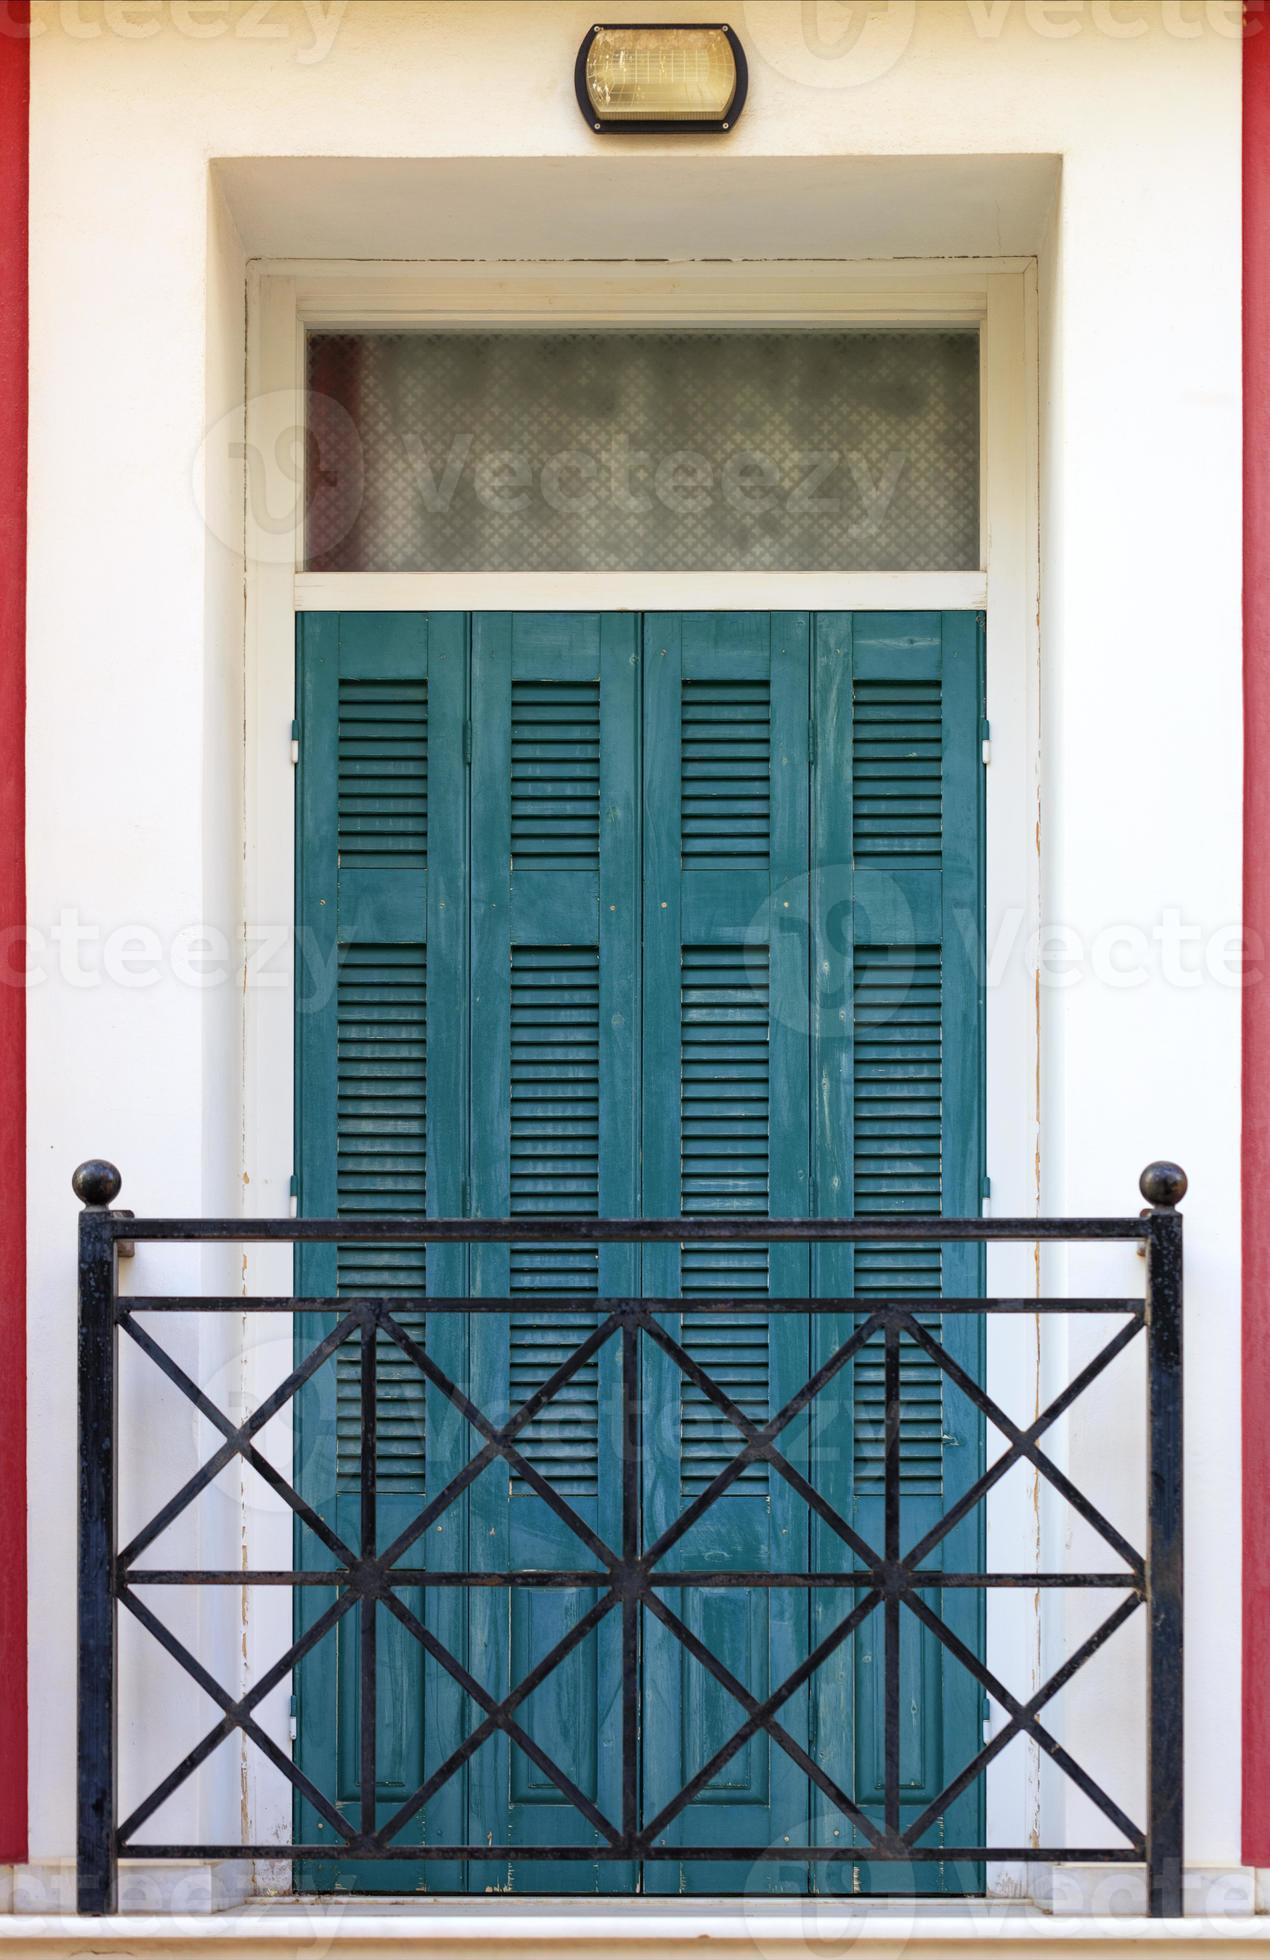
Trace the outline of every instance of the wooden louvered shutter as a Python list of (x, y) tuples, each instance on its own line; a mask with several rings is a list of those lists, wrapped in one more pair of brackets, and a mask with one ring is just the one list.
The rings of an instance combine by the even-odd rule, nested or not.
[[(981, 1168), (979, 622), (957, 615), (649, 615), (640, 631), (630, 615), (482, 616), (461, 616), (309, 616), (301, 622), (297, 1029), (300, 1202), (305, 1213), (649, 1214), (974, 1214)], [(674, 1330), (712, 1376), (755, 1417), (783, 1403), (847, 1328), (815, 1316), (747, 1316), (739, 1304), (775, 1293), (915, 1297), (965, 1367), (982, 1365), (974, 1319), (939, 1314), (940, 1294), (977, 1291), (973, 1249), (738, 1247), (719, 1242), (676, 1250), (524, 1245), (431, 1251), (307, 1248), (296, 1273), (301, 1291), (512, 1295), (511, 1316), (433, 1316), (421, 1330), (431, 1352), (494, 1416), (522, 1402), (591, 1324), (601, 1295), (639, 1290), (684, 1299)], [(662, 1593), (747, 1690), (761, 1696), (842, 1616), (850, 1594), (736, 1587)], [(843, 1571), (850, 1554), (771, 1471), (753, 1465), (674, 1550), (679, 1568)], [(655, 1811), (740, 1724), (740, 1704), (646, 1616), (642, 1737), (645, 1813)], [(576, 1842), (587, 1827), (535, 1765), (496, 1736), (409, 1827), (435, 1841)], [(620, 1537), (617, 1352), (611, 1345), (526, 1432), (527, 1456), (611, 1544)], [(840, 1845), (848, 1833), (783, 1752), (756, 1735), (665, 1833), (668, 1844), (768, 1844), (805, 1826)], [(547, 1750), (611, 1818), (619, 1815), (617, 1616), (546, 1681), (522, 1713)], [(489, 1569), (588, 1566), (590, 1554), (521, 1478), (495, 1464), (417, 1547), (418, 1562)], [(868, 1538), (882, 1543), (880, 1349), (869, 1349), (825, 1391), (785, 1447)], [(883, 1792), (881, 1614), (780, 1715), (842, 1785), (876, 1808)], [(584, 1588), (405, 1595), (494, 1693), (504, 1693), (591, 1603)], [(708, 1486), (737, 1449), (736, 1431), (670, 1362), (649, 1350), (644, 1424), (646, 1530), (653, 1536)], [(381, 1806), (392, 1805), (453, 1749), (473, 1718), (470, 1702), (380, 1615)], [(902, 1620), (903, 1822), (974, 1752), (982, 1703), (968, 1676)], [(982, 1462), (981, 1424), (920, 1352), (903, 1353), (904, 1545), (955, 1500)], [(462, 1465), (472, 1430), (388, 1350), (380, 1368), (380, 1538)], [(359, 1527), (355, 1352), (350, 1349), (300, 1397), (296, 1472), (306, 1496), (354, 1544)], [(346, 1805), (357, 1800), (356, 1615), (304, 1663), (297, 1677), (303, 1767)], [(599, 1858), (590, 1863), (357, 1868), (333, 1859), (299, 1874), (324, 1887), (629, 1891), (635, 1873)], [(646, 1891), (887, 1889), (894, 1867), (649, 1863)], [(933, 1562), (970, 1572), (984, 1561), (973, 1518), (952, 1533)], [(898, 1879), (907, 1888), (974, 1889), (982, 1874), (930, 1864)], [(969, 1646), (983, 1639), (973, 1592), (953, 1589), (937, 1599)], [(946, 1813), (940, 1842), (981, 1842), (975, 1797)], [(326, 1825), (299, 1807), (306, 1840), (327, 1842)], [(535, 1303), (565, 1292), (577, 1306), (549, 1317)], [(326, 1556), (302, 1531), (304, 1563)], [(300, 1619), (325, 1603), (306, 1589)]]
[[(805, 1215), (808, 1201), (806, 947), (795, 922), (807, 864), (808, 617), (804, 615), (649, 615), (645, 620), (644, 1085), (644, 1206), (649, 1214)], [(645, 1794), (653, 1813), (739, 1726), (740, 1704), (649, 1616), (646, 1628)], [(658, 1442), (648, 1453), (646, 1516), (650, 1538), (666, 1527), (736, 1454), (743, 1439), (672, 1363), (649, 1349), (646, 1395)], [(696, 1310), (688, 1305), (674, 1327), (690, 1353), (749, 1415), (767, 1416), (807, 1377), (806, 1319)], [(794, 1669), (804, 1649), (806, 1601), (757, 1589), (718, 1588), (665, 1593), (669, 1604), (748, 1690), (760, 1698)], [(806, 1515), (786, 1484), (756, 1465), (724, 1492), (674, 1550), (670, 1566), (799, 1570), (806, 1555)], [(785, 1754), (761, 1735), (752, 1738), (665, 1832), (668, 1844), (769, 1844), (806, 1803), (806, 1782)], [(646, 1250), (645, 1291), (713, 1302), (807, 1291), (806, 1247), (720, 1244)], [(648, 1891), (802, 1888), (803, 1867), (651, 1863), (644, 1877)], [(798, 1694), (781, 1711), (789, 1730), (806, 1739), (807, 1697)]]
[[(823, 1089), (812, 1104), (818, 1202), (822, 1215), (977, 1215), (982, 1171), (980, 983), (974, 963), (981, 936), (979, 717), (981, 697), (980, 625), (974, 614), (820, 615), (812, 683), (818, 757), (812, 787), (813, 1074)], [(905, 1341), (901, 1352), (902, 1550), (915, 1542), (972, 1482), (982, 1466), (981, 1422), (924, 1351)], [(973, 1753), (982, 1702), (973, 1682), (908, 1615), (901, 1616), (901, 1822), (906, 1826)], [(899, 1295), (931, 1303), (922, 1316), (970, 1373), (981, 1372), (981, 1332), (974, 1317), (938, 1317), (938, 1296), (981, 1291), (977, 1248), (904, 1244), (821, 1250), (817, 1263), (818, 1289), (868, 1299)], [(880, 1341), (865, 1348), (839, 1390), (824, 1399), (813, 1436), (818, 1478), (872, 1544), (883, 1548), (883, 1354)], [(883, 1615), (865, 1621), (847, 1667), (823, 1674), (816, 1702), (820, 1758), (880, 1819), (883, 1794)], [(983, 1557), (978, 1524), (972, 1516), (932, 1554), (931, 1566), (974, 1571)], [(982, 1640), (978, 1603), (972, 1592), (944, 1591), (931, 1597), (971, 1648)], [(947, 1811), (934, 1842), (982, 1841), (973, 1792)], [(907, 1889), (954, 1889), (977, 1881), (973, 1870), (954, 1877), (931, 1863), (904, 1877)], [(817, 1523), (817, 1557), (832, 1569), (850, 1555)], [(887, 1868), (863, 1865), (856, 1876), (862, 1889), (890, 1889), (897, 1881)], [(813, 1639), (841, 1612), (841, 1597), (821, 1596), (814, 1609)], [(823, 1346), (847, 1330), (821, 1322), (815, 1336)]]
[[(306, 1216), (448, 1213), (460, 1210), (465, 1137), (466, 859), (462, 739), (466, 694), (466, 624), (460, 615), (305, 615), (297, 648), (301, 753), (298, 808), (297, 1109), (299, 1203)], [(300, 1397), (298, 1471), (302, 1491), (348, 1545), (357, 1546), (361, 1528), (361, 1355), (356, 1341), (343, 1346)], [(436, 1466), (428, 1460), (437, 1399), (394, 1343), (381, 1338), (377, 1351), (377, 1541), (387, 1543), (416, 1513)], [(357, 1615), (350, 1615), (297, 1672), (297, 1695), (310, 1749), (309, 1773), (344, 1806), (358, 1813)], [(429, 1290), (462, 1290), (462, 1249), (376, 1248), (350, 1245), (303, 1247), (297, 1256), (297, 1289), (306, 1295), (373, 1295), (405, 1303)], [(380, 1632), (379, 1811), (384, 1818), (414, 1789), (443, 1737), (424, 1737), (425, 1672), (420, 1648), (386, 1618)], [(406, 1303), (397, 1310), (415, 1337), (444, 1352), (453, 1335)], [(413, 1828), (459, 1829), (452, 1800), (443, 1797)], [(454, 1618), (453, 1605), (414, 1593), (409, 1604), (437, 1624)], [(400, 1878), (382, 1865), (357, 1882), (392, 1890)], [(297, 1826), (311, 1842), (332, 1835), (322, 1819), (305, 1816)], [(320, 1323), (309, 1318), (297, 1328), (297, 1348), (306, 1352)], [(330, 1555), (305, 1532), (304, 1561), (327, 1563)], [(420, 1558), (445, 1556), (447, 1543), (421, 1546)], [(300, 1614), (321, 1608), (302, 1594)]]
[[(639, 936), (636, 776), (639, 676), (635, 621), (629, 616), (485, 614), (473, 618), (473, 937), (472, 1206), (476, 1215), (554, 1214), (630, 1216), (638, 1206), (637, 1107)], [(589, 1299), (633, 1290), (637, 1256), (629, 1246), (483, 1245), (473, 1252), (473, 1291), (523, 1301), (511, 1315), (474, 1317), (471, 1336), (473, 1392), (483, 1409), (505, 1413), (520, 1405), (596, 1323)], [(609, 1544), (620, 1542), (619, 1348), (611, 1341), (551, 1402), (521, 1440), (527, 1458)], [(609, 1817), (620, 1816), (620, 1760), (614, 1725), (619, 1700), (620, 1628), (614, 1615), (544, 1681), (527, 1706), (526, 1724), (556, 1762)], [(548, 1844), (585, 1841), (590, 1826), (527, 1756), (498, 1735), (480, 1750), (470, 1770), (472, 1838)], [(472, 1558), (484, 1568), (594, 1568), (594, 1555), (525, 1481), (499, 1464), (472, 1487)], [(489, 1690), (504, 1695), (595, 1601), (589, 1588), (475, 1592), (471, 1601), (472, 1644)], [(625, 1867), (546, 1862), (472, 1868), (470, 1884), (522, 1890), (628, 1889)], [(565, 1317), (534, 1311), (540, 1296), (571, 1296), (579, 1308)]]

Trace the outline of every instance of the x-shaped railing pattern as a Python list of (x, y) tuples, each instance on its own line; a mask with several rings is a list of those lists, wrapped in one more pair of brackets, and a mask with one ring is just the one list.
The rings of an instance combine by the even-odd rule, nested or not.
[[(597, 1323), (511, 1416), (494, 1421), (442, 1367), (404, 1320), (406, 1312), (512, 1311), (513, 1302), (358, 1299), (251, 1302), (256, 1311), (324, 1312), (338, 1318), (265, 1401), (240, 1423), (220, 1409), (145, 1324), (152, 1312), (243, 1308), (231, 1300), (115, 1299), (111, 1282), (111, 1318), (220, 1435), (220, 1444), (114, 1558), (111, 1593), (210, 1697), (220, 1717), (110, 1836), (109, 1856), (278, 1855), (277, 1846), (151, 1846), (138, 1833), (234, 1730), (258, 1748), (334, 1835), (331, 1843), (287, 1847), (292, 1858), (495, 1860), (868, 1859), (892, 1863), (1052, 1857), (1148, 1861), (1156, 1900), (1165, 1899), (1160, 1790), (1153, 1779), (1147, 1825), (1132, 1819), (1041, 1719), (1051, 1701), (1144, 1603), (1158, 1644), (1161, 1602), (1172, 1626), (1174, 1553), (1153, 1507), (1148, 1553), (1138, 1550), (1046, 1452), (1046, 1433), (1145, 1329), (1152, 1400), (1153, 1473), (1162, 1463), (1156, 1418), (1180, 1414), (1180, 1396), (1159, 1408), (1177, 1327), (1159, 1304), (1174, 1241), (1149, 1220), (1181, 1226), (1170, 1207), (1100, 1235), (1147, 1239), (1148, 1300), (939, 1300), (938, 1313), (1116, 1312), (1122, 1323), (1057, 1396), (1027, 1424), (1016, 1423), (928, 1324), (930, 1300), (770, 1302), (768, 1308), (857, 1317), (854, 1329), (766, 1422), (747, 1413), (672, 1331), (682, 1300), (535, 1300), (534, 1312), (593, 1313)], [(729, 1573), (727, 1583), (847, 1591), (852, 1604), (780, 1683), (759, 1698), (689, 1626), (664, 1595), (720, 1578), (675, 1567), (670, 1555), (753, 1463), (782, 1480), (843, 1547), (841, 1571)], [(574, 1585), (595, 1590), (594, 1604), (507, 1693), (495, 1696), (400, 1595), (433, 1584)], [(231, 1695), (153, 1610), (137, 1589), (174, 1584), (250, 1584), (254, 1582), (331, 1587), (334, 1597), (244, 1695)], [(1022, 1699), (929, 1603), (942, 1589), (1040, 1585), (1113, 1588), (1123, 1597), (1042, 1686)], [(332, 1569), (272, 1573), (169, 1570), (140, 1563), (150, 1548), (236, 1458), (252, 1468), (324, 1548)], [(498, 1734), (524, 1753), (591, 1829), (587, 1843), (549, 1846), (403, 1843), (403, 1833), (480, 1748)], [(1003, 1722), (918, 1815), (904, 1822), (901, 1806), (900, 1627), (906, 1612), (995, 1700)], [(570, 1573), (436, 1573), (406, 1562), (408, 1553), (495, 1461), (504, 1463), (573, 1535), (592, 1562)], [(347, 1615), (359, 1615), (360, 1818), (354, 1823), (260, 1723), (260, 1706)], [(1113, 1571), (1065, 1574), (946, 1572), (928, 1562), (1016, 1464), (1026, 1464), (1072, 1507), (1118, 1561)], [(271, 1462), (258, 1444), (263, 1431), (348, 1343), (361, 1344), (361, 1519), (356, 1548)], [(386, 1611), (470, 1700), (479, 1719), (386, 1820), (378, 1815), (376, 1635)], [(946, 1814), (1020, 1735), (1050, 1759), (1121, 1836), (1114, 1850), (946, 1844)], [(786, 1754), (849, 1830), (846, 1844), (696, 1846), (668, 1841), (675, 1821), (757, 1734)], [(621, 1816), (608, 1816), (525, 1726), (529, 1697), (611, 1615), (621, 1622)], [(377, 1354), (385, 1342), (405, 1357), (473, 1432), (471, 1455), (385, 1547), (377, 1543)], [(871, 1543), (817, 1485), (789, 1451), (787, 1431), (871, 1342), (883, 1349), (883, 1544)], [(643, 1617), (651, 1616), (736, 1703), (740, 1719), (732, 1733), (652, 1815), (645, 1814), (638, 1749)], [(621, 1542), (610, 1544), (535, 1464), (524, 1433), (609, 1342), (621, 1347)], [(901, 1353), (906, 1341), (922, 1352), (1004, 1441), (1001, 1452), (921, 1535), (904, 1543)], [(884, 1797), (880, 1807), (859, 1802), (781, 1720), (791, 1701), (875, 1613), (882, 1617)], [(643, 1344), (651, 1343), (737, 1434), (736, 1452), (667, 1526), (644, 1540), (641, 1461)], [(1180, 1624), (1163, 1669), (1152, 1655), (1149, 1705), (1155, 1756), (1163, 1689), (1180, 1686)], [(925, 1237), (949, 1236), (945, 1222), (922, 1221)]]
[[(341, 1320), (244, 1423), (235, 1426), (125, 1307), (119, 1325), (224, 1437), (224, 1442), (120, 1554), (119, 1598), (224, 1711), (219, 1721), (120, 1826), (121, 1848), (235, 1727), (243, 1731), (338, 1834), (349, 1856), (373, 1856), (382, 1851), (493, 1734), (505, 1732), (585, 1817), (616, 1857), (644, 1859), (673, 1820), (760, 1729), (782, 1748), (853, 1827), (874, 1857), (909, 1859), (925, 1834), (1016, 1734), (1027, 1734), (1062, 1768), (1142, 1856), (1145, 1834), (1039, 1722), (1039, 1711), (1143, 1601), (1143, 1558), (1040, 1449), (1038, 1439), (1143, 1328), (1138, 1310), (1073, 1381), (1025, 1430), (1018, 1427), (916, 1317), (917, 1302), (879, 1305), (765, 1425), (752, 1420), (646, 1306), (627, 1305), (607, 1315), (504, 1425), (491, 1422), (381, 1301), (347, 1302)], [(658, 1619), (744, 1710), (746, 1719), (676, 1795), (633, 1833), (608, 1819), (516, 1719), (516, 1709), (605, 1617), (632, 1599)], [(357, 1603), (389, 1610), (483, 1711), (484, 1718), (383, 1825), (357, 1830), (257, 1723), (251, 1711)], [(1027, 1459), (1123, 1559), (1126, 1598), (1055, 1676), (1026, 1703), (1020, 1702), (919, 1596), (945, 1577), (920, 1565), (1015, 1463)], [(214, 1480), (235, 1454), (253, 1467), (340, 1563), (329, 1582), (346, 1590), (246, 1695), (236, 1702), (136, 1595), (136, 1560)], [(1006, 1450), (904, 1557), (876, 1550), (781, 1451), (776, 1441), (833, 1378), (877, 1335), (886, 1343), (888, 1369), (896, 1370), (901, 1337), (914, 1340), (1009, 1441)], [(742, 1436), (743, 1446), (654, 1542), (631, 1557), (611, 1548), (519, 1449), (515, 1440), (603, 1345), (626, 1329), (652, 1340)], [(484, 1444), (383, 1552), (354, 1551), (256, 1448), (253, 1439), (343, 1344), (368, 1332), (391, 1340), (481, 1436)], [(905, 1832), (898, 1829), (899, 1787), (894, 1748), (887, 1822), (877, 1824), (778, 1721), (778, 1712), (876, 1609), (897, 1603), (909, 1609), (1008, 1713), (1008, 1722)], [(777, 1688), (760, 1702), (657, 1594), (658, 1573), (668, 1554), (751, 1463), (761, 1460), (782, 1477), (859, 1560), (861, 1571), (834, 1579), (868, 1587), (863, 1596)], [(576, 1575), (602, 1592), (592, 1608), (502, 1701), (496, 1700), (400, 1599), (393, 1586), (419, 1583), (419, 1573), (395, 1576), (399, 1561), (497, 1456), (531, 1487), (597, 1560), (597, 1570)], [(634, 1343), (634, 1379), (624, 1384), (624, 1401), (638, 1408), (640, 1365)], [(559, 1310), (575, 1314), (591, 1301), (560, 1301)], [(780, 1574), (781, 1584), (798, 1585), (798, 1575)]]

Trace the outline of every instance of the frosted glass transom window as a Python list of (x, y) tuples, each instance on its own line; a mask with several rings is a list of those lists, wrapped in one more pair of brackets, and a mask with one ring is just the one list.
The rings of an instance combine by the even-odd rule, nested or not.
[(328, 571), (968, 570), (979, 565), (979, 338), (973, 330), (857, 331), (495, 332), (311, 333), (307, 345), (306, 565)]

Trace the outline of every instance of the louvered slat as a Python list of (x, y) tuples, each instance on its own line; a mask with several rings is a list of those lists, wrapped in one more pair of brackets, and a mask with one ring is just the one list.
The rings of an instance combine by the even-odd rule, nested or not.
[[(599, 962), (596, 948), (513, 947), (511, 981), (511, 1141), (510, 1200), (512, 1213), (599, 1214)], [(519, 1439), (525, 1455), (562, 1493), (575, 1497), (594, 1496), (597, 1490), (598, 1364), (594, 1359), (577, 1372)], [(512, 1409), (520, 1406), (593, 1329), (594, 1315), (534, 1315), (527, 1311), (510, 1316), (509, 1388)], [(512, 1295), (597, 1293), (599, 1257), (594, 1247), (514, 1245), (509, 1256)], [(528, 1488), (515, 1478), (514, 1491)]]
[[(938, 947), (856, 948), (854, 989), (856, 1052), (854, 1119), (856, 1215), (904, 1213), (937, 1216), (941, 1207), (942, 1043), (941, 961)], [(939, 1367), (907, 1339), (901, 1350), (901, 1484), (907, 1495), (938, 1494), (942, 1486), (943, 1382)], [(859, 1246), (855, 1253), (855, 1292), (864, 1307), (871, 1297), (899, 1294), (931, 1299), (933, 1311), (922, 1320), (937, 1331), (942, 1269), (938, 1246)], [(854, 1461), (857, 1494), (876, 1494), (882, 1490), (884, 1443), (884, 1363), (881, 1345), (875, 1339), (856, 1360), (854, 1382)]]
[(683, 684), (681, 712), (681, 846), (684, 869), (766, 867), (770, 848), (770, 683), (766, 680), (686, 680)]
[(425, 865), (427, 842), (427, 680), (341, 678), (339, 685), (338, 777), (338, 848), (342, 868), (413, 868)]
[[(426, 1211), (426, 964), (422, 946), (349, 945), (341, 948), (337, 983), (338, 1215), (420, 1215)], [(378, 1485), (384, 1491), (423, 1491), (425, 1469), (425, 1385), (420, 1373), (393, 1342), (381, 1338), (376, 1363), (378, 1390)], [(337, 1290), (341, 1294), (421, 1295), (425, 1289), (424, 1248), (341, 1245), (337, 1251)], [(360, 1486), (360, 1356), (355, 1343), (342, 1346), (336, 1357), (337, 1475), (341, 1489)], [(423, 1316), (405, 1313), (402, 1323), (423, 1342)]]
[(857, 679), (854, 687), (852, 846), (856, 864), (865, 868), (938, 869), (941, 861), (942, 833), (941, 798), (942, 716), (941, 691), (938, 680)]
[(596, 868), (599, 860), (600, 765), (600, 695), (598, 681), (512, 680), (511, 836), (513, 865), (520, 870), (583, 870)]
[[(769, 1068), (769, 981), (766, 949), (727, 946), (683, 948), (681, 982), (681, 1198), (683, 1214), (729, 1212), (761, 1216), (769, 1210), (770, 1095)], [(687, 1313), (682, 1322), (684, 1345), (723, 1390), (751, 1417), (767, 1415), (769, 1399), (769, 1324), (763, 1316)], [(703, 1489), (738, 1451), (741, 1435), (691, 1381), (681, 1388), (681, 1488), (686, 1496)], [(681, 1290), (685, 1297), (727, 1294), (767, 1297), (768, 1259), (766, 1247), (695, 1244), (682, 1248)], [(754, 1464), (731, 1485), (728, 1495), (767, 1480), (765, 1466)]]

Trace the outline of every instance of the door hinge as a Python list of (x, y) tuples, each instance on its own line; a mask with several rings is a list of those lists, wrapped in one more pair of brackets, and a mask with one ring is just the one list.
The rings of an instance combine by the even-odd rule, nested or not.
[(470, 719), (465, 719), (463, 726), (462, 744), (464, 765), (470, 766), (472, 759), (472, 723)]
[(289, 1187), (289, 1215), (293, 1218), (298, 1216), (299, 1199), (298, 1182), (297, 1176), (293, 1173), (290, 1178)]
[(297, 1738), (297, 1696), (291, 1695), (289, 1705), (288, 1733), (290, 1739), (293, 1743)]
[(984, 1219), (992, 1216), (991, 1178), (985, 1174), (981, 1181), (981, 1214)]
[(292, 765), (298, 764), (300, 751), (299, 728), (298, 720), (293, 719), (291, 724), (290, 741), (290, 758)]
[(985, 766), (989, 765), (991, 760), (991, 746), (990, 723), (985, 717), (980, 723), (982, 764)]

